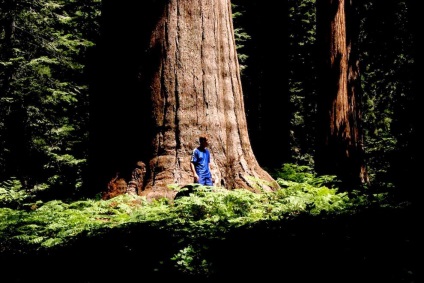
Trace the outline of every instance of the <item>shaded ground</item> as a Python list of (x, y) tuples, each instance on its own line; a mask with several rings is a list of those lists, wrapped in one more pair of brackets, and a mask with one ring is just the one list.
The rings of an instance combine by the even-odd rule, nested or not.
[(345, 283), (356, 282), (380, 282), (384, 283), (417, 282), (418, 241), (414, 212), (410, 209), (399, 210), (385, 209), (383, 210), (372, 210), (353, 216), (341, 216), (334, 218), (300, 217), (293, 220), (275, 223), (262, 223), (250, 229), (240, 229), (231, 234), (224, 240), (213, 240), (203, 239), (206, 249), (204, 255), (210, 265), (211, 274), (207, 276), (201, 275), (189, 275), (178, 270), (170, 259), (181, 247), (177, 239), (172, 238), (171, 232), (140, 224), (121, 231), (108, 231), (104, 237), (80, 240), (71, 247), (42, 255), (24, 256), (2, 255), (0, 282), (50, 282), (89, 283), (112, 282), (144, 282), (149, 279), (157, 282), (185, 280), (183, 282), (226, 282), (235, 280), (251, 282), (255, 280), (278, 282), (312, 282), (316, 281)]

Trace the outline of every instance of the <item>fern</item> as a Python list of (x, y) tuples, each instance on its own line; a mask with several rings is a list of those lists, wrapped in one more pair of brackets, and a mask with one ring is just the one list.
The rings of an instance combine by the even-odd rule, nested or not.
[[(124, 194), (108, 200), (99, 200), (89, 199), (68, 203), (58, 200), (26, 204), (27, 211), (16, 210), (6, 207), (0, 208), (0, 238), (1, 248), (5, 250), (22, 249), (46, 249), (71, 245), (77, 239), (88, 237), (103, 237), (113, 229), (125, 231), (132, 225), (146, 224), (157, 229), (164, 230), (178, 240), (179, 249), (172, 257), (177, 269), (184, 273), (199, 274), (210, 271), (211, 266), (205, 257), (208, 247), (204, 242), (208, 240), (224, 240), (228, 234), (237, 229), (253, 227), (260, 222), (270, 226), (272, 222), (279, 223), (303, 215), (313, 216), (354, 213), (358, 208), (369, 206), (373, 202), (384, 200), (383, 196), (370, 198), (359, 192), (353, 194), (339, 193), (337, 189), (321, 185), (320, 177), (316, 177), (307, 167), (300, 167), (300, 172), (296, 171), (296, 166), (287, 166), (283, 175), (289, 179), (302, 180), (298, 182), (280, 178), (276, 179), (281, 188), (275, 191), (256, 193), (244, 189), (228, 190), (224, 188), (197, 185), (193, 185), (190, 192), (172, 201), (165, 199), (148, 202), (145, 197)], [(182, 192), (187, 189), (172, 185), (169, 189)]]
[(5, 207), (18, 208), (24, 203), (29, 201), (33, 196), (27, 192), (23, 189), (20, 181), (13, 177), (0, 183), (0, 206)]

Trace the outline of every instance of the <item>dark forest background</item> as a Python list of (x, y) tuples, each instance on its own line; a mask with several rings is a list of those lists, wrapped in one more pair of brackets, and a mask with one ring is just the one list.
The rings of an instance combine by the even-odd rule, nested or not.
[[(174, 222), (164, 220), (124, 225), (120, 230), (98, 225), (100, 237), (86, 237), (89, 233), (69, 225), (55, 234), (46, 229), (44, 240), (54, 247), (55, 240), (70, 239), (71, 244), (45, 251), (31, 250), (37, 242), (37, 229), (58, 215), (68, 203), (87, 209), (90, 217), (104, 210), (103, 204), (71, 203), (83, 199), (99, 199), (108, 182), (118, 172), (127, 179), (137, 160), (143, 159), (147, 147), (138, 126), (147, 116), (138, 78), (146, 57), (143, 51), (149, 37), (151, 17), (155, 17), (162, 1), (62, 0), (0, 0), (0, 205), (3, 209), (1, 257), (7, 264), (0, 278), (15, 282), (37, 282), (35, 278), (42, 278), (46, 282), (57, 282), (56, 272), (62, 274), (64, 282), (109, 282), (113, 280), (133, 280), (132, 270), (145, 270), (145, 275), (163, 279), (188, 278), (175, 271), (169, 262), (158, 264), (183, 248)], [(284, 221), (263, 221), (232, 230), (224, 241), (195, 234), (205, 231), (195, 226), (183, 240), (196, 238), (200, 247), (207, 246), (206, 258), (213, 259), (217, 273), (210, 283), (230, 279), (252, 279), (255, 274), (261, 279), (295, 278), (309, 282), (321, 278), (331, 282), (416, 282), (417, 270), (419, 213), (418, 204), (411, 210), (383, 209), (368, 205), (369, 209), (356, 214), (336, 216), (325, 213), (319, 217), (303, 214)], [(272, 1), (233, 0), (234, 22), (250, 141), (259, 164), (270, 172), (278, 171), (286, 162), (314, 167), (318, 92), (320, 83), (317, 79), (316, 0)], [(359, 41), (365, 144), (365, 157), (370, 180), (369, 193), (387, 193), (398, 201), (419, 203), (421, 149), (418, 135), (422, 131), (420, 110), (422, 103), (420, 90), (422, 50), (418, 0), (355, 0), (361, 20)], [(76, 210), (65, 217), (94, 226)], [(208, 226), (215, 233), (220, 228), (231, 229), (219, 222), (218, 228)], [(157, 266), (166, 270), (158, 277)], [(159, 224), (169, 225), (167, 229), (157, 229)], [(192, 210), (186, 218), (197, 216)], [(124, 210), (120, 217), (130, 217)], [(59, 204), (48, 200), (64, 200)], [(118, 265), (117, 272), (110, 271)]]
[[(107, 182), (118, 172), (125, 178), (130, 173), (136, 161), (144, 157), (146, 146), (137, 127), (146, 117), (145, 105), (138, 80), (145, 57), (143, 50), (147, 43), (149, 31), (148, 20), (157, 14), (158, 1), (135, 2), (95, 1), (74, 0), (70, 1), (42, 1), (38, 2), (3, 0), (1, 4), (0, 81), (0, 143), (0, 178), (2, 182), (17, 180), (26, 191), (46, 199), (92, 197), (104, 190)], [(235, 34), (238, 47), (250, 140), (255, 154), (261, 166), (270, 171), (278, 169), (286, 162), (313, 166), (316, 143), (316, 106), (319, 99), (316, 62), (315, 13), (315, 1), (292, 1), (276, 4), (260, 1), (238, 1), (233, 1)], [(358, 1), (357, 6), (361, 20), (359, 45), (362, 83), (366, 162), (371, 180), (371, 191), (394, 191), (402, 197), (413, 198), (418, 162), (419, 48), (418, 19), (416, 1), (379, 0), (375, 1)]]

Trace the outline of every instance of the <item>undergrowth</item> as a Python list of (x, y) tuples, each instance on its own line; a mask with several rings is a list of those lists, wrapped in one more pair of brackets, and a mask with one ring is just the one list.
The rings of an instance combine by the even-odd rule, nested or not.
[[(188, 274), (209, 273), (210, 265), (204, 257), (205, 239), (224, 239), (229, 232), (240, 227), (249, 227), (261, 222), (266, 223), (289, 220), (302, 215), (322, 217), (340, 214), (351, 214), (366, 207), (385, 204), (385, 195), (368, 196), (360, 192), (341, 193), (336, 189), (337, 182), (334, 176), (315, 176), (309, 168), (286, 164), (274, 177), (282, 188), (272, 192), (254, 193), (244, 189), (229, 190), (222, 188), (192, 184), (190, 193), (172, 200), (164, 199), (148, 202), (144, 197), (129, 195), (121, 195), (109, 200), (99, 200), (87, 199), (69, 203), (59, 200), (45, 202), (35, 201), (20, 191), (18, 182), (2, 183), (0, 187), (0, 252), (21, 253), (67, 246), (82, 237), (97, 237), (113, 229), (118, 229), (141, 223), (147, 223), (160, 229), (166, 229), (179, 243), (181, 248), (172, 258), (177, 269)], [(178, 191), (186, 188), (170, 187)]]

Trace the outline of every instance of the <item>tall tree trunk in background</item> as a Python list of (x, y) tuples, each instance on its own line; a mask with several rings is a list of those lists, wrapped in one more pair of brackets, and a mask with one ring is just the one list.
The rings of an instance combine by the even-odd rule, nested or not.
[[(235, 47), (230, 0), (205, 0), (199, 1), (187, 0), (183, 1), (171, 0), (165, 6), (163, 12), (152, 33), (149, 51), (151, 58), (152, 76), (147, 77), (150, 88), (153, 123), (152, 156), (148, 162), (150, 171), (144, 194), (156, 191), (162, 193), (168, 184), (186, 184), (194, 181), (189, 167), (192, 150), (197, 147), (199, 134), (205, 133), (209, 135), (213, 174), (217, 177), (217, 185), (221, 185), (229, 189), (244, 188), (259, 192), (258, 185), (251, 177), (267, 181), (273, 181), (269, 174), (259, 167), (251, 148), (247, 129), (237, 56)], [(266, 185), (264, 189), (272, 189)], [(273, 187), (278, 188), (274, 182)]]
[[(98, 82), (99, 86), (103, 83), (114, 84), (114, 80), (120, 79), (119, 69), (125, 67), (124, 73), (129, 71), (128, 65), (122, 65), (122, 61), (135, 62), (138, 66), (135, 71), (121, 78), (138, 77), (138, 82), (131, 87), (126, 83), (120, 83), (120, 88), (115, 86), (120, 95), (107, 102), (105, 95), (100, 98), (109, 108), (116, 107), (121, 108), (119, 102), (126, 101), (124, 115), (132, 114), (124, 119), (119, 115), (98, 115), (94, 123), (107, 122), (114, 132), (115, 125), (121, 127), (126, 123), (126, 128), (132, 132), (126, 138), (115, 143), (104, 139), (105, 133), (95, 136), (97, 142), (109, 142), (108, 147), (116, 149), (114, 155), (130, 155), (145, 162), (148, 166), (143, 194), (149, 197), (173, 196), (166, 186), (174, 184), (181, 185), (193, 183), (193, 177), (190, 168), (190, 161), (192, 150), (197, 147), (199, 134), (206, 133), (209, 137), (212, 162), (212, 171), (216, 178), (215, 186), (222, 186), (228, 189), (245, 188), (256, 192), (277, 189), (278, 185), (267, 172), (260, 167), (253, 153), (248, 135), (232, 21), (231, 5), (229, 0), (205, 0), (197, 1), (189, 0), (181, 1), (172, 0), (168, 1), (148, 1), (139, 4), (139, 14), (132, 17), (134, 7), (127, 7), (123, 12), (128, 20), (121, 30), (115, 26), (110, 26), (111, 34), (115, 32), (116, 37), (109, 36), (110, 40), (105, 42), (106, 52), (120, 52), (119, 58), (112, 62), (116, 77), (103, 70), (105, 78)], [(119, 158), (112, 156), (110, 149), (107, 157), (97, 152), (97, 157), (106, 162), (132, 162), (131, 158)], [(117, 36), (131, 41), (133, 37), (142, 42), (137, 51), (131, 49), (131, 42), (126, 41), (126, 50), (121, 49), (122, 41), (117, 42)], [(106, 17), (114, 18), (113, 25), (121, 23), (116, 16), (119, 10), (113, 9), (113, 2), (106, 2), (110, 7), (106, 7)], [(113, 49), (107, 46), (109, 42), (115, 44)], [(124, 148), (133, 148), (130, 152)], [(100, 121), (102, 117), (109, 120)], [(108, 65), (112, 61), (108, 57)]]
[(359, 64), (358, 55), (355, 49), (355, 44), (358, 34), (359, 23), (351, 0), (317, 0), (317, 42), (320, 49), (318, 57), (321, 70), (319, 79), (320, 91), (318, 128), (319, 138), (315, 159), (316, 173), (321, 174), (337, 175), (342, 182), (342, 187), (348, 188), (356, 187), (369, 182), (364, 159), (363, 138), (361, 126), (361, 113)]

